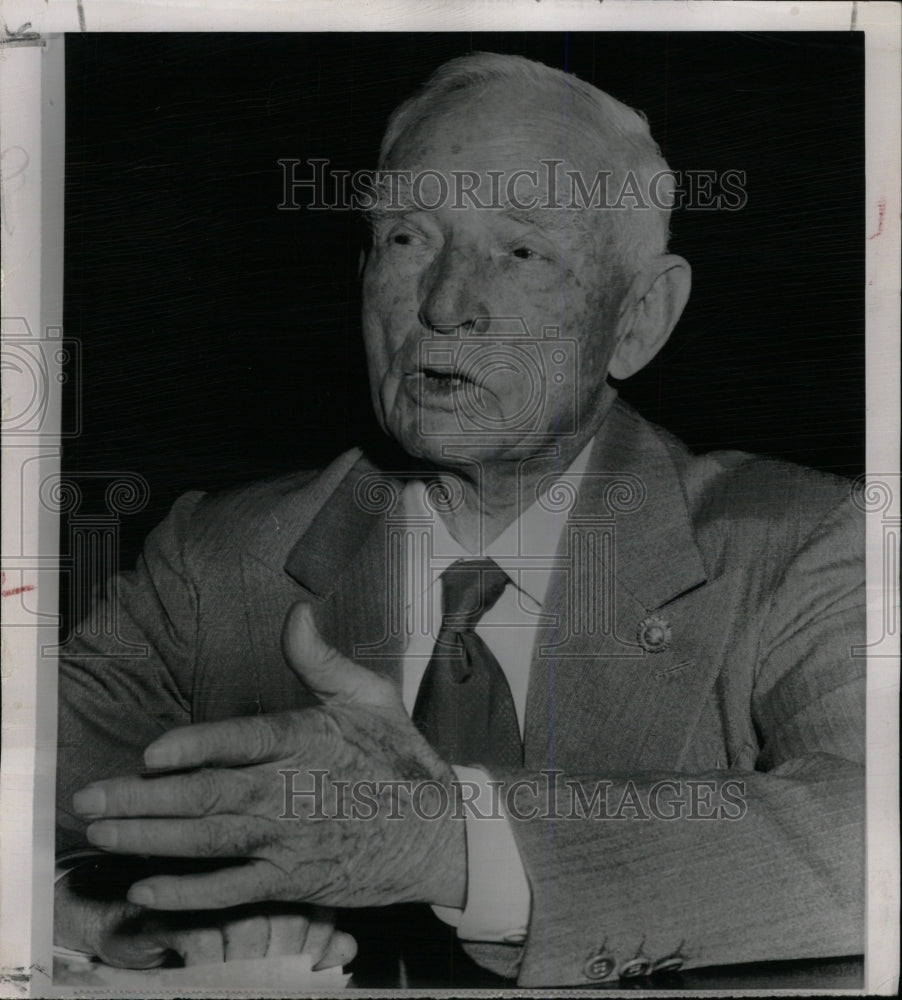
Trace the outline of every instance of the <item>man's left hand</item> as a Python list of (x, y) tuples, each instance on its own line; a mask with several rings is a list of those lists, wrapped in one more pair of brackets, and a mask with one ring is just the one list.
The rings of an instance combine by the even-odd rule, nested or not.
[(145, 750), (145, 763), (158, 774), (100, 781), (76, 793), (72, 806), (92, 820), (87, 837), (94, 845), (121, 854), (230, 859), (228, 865), (209, 874), (150, 877), (130, 887), (128, 900), (148, 907), (170, 910), (222, 908), (267, 900), (305, 901), (340, 907), (380, 906), (399, 902), (424, 902), (455, 907), (465, 904), (466, 848), (463, 816), (454, 816), (453, 771), (436, 754), (410, 721), (395, 685), (329, 648), (317, 633), (309, 606), (299, 603), (288, 614), (282, 643), (287, 661), (322, 703), (314, 708), (186, 726), (168, 732)]

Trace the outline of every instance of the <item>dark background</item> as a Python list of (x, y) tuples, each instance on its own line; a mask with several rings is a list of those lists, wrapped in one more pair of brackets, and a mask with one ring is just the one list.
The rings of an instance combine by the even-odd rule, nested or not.
[[(279, 158), (327, 157), (337, 169), (373, 168), (386, 116), (445, 59), (475, 49), (519, 53), (575, 73), (645, 113), (672, 169), (745, 170), (749, 203), (742, 211), (681, 211), (674, 215), (672, 248), (690, 259), (694, 272), (693, 296), (669, 346), (647, 370), (622, 387), (623, 396), (699, 450), (728, 447), (767, 453), (850, 476), (864, 470), (864, 35), (851, 33), (376, 34), (71, 35), (67, 37), (65, 333), (82, 341), (82, 432), (64, 444), (63, 472), (136, 471), (147, 479), (152, 493), (144, 510), (121, 521), (121, 562), (132, 564), (144, 535), (187, 488), (212, 489), (325, 461), (372, 431), (362, 357), (356, 272), (363, 231), (351, 213), (276, 210), (283, 194)], [(99, 480), (87, 500), (102, 507), (104, 483)]]

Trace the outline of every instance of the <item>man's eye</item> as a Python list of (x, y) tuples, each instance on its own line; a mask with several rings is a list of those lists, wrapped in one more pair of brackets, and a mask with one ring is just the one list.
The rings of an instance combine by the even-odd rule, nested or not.
[(542, 255), (537, 251), (532, 248), (524, 246), (520, 246), (513, 248), (510, 252), (512, 257), (522, 260), (537, 260), (542, 259)]
[(397, 229), (388, 233), (386, 240), (388, 244), (396, 246), (421, 246), (425, 243), (423, 236), (408, 229)]

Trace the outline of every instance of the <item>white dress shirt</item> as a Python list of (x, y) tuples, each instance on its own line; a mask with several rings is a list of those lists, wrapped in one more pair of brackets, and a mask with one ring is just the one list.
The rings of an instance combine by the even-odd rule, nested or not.
[[(478, 551), (465, 550), (450, 534), (443, 520), (427, 505), (425, 483), (413, 480), (404, 488), (404, 512), (412, 537), (426, 525), (431, 552), (419, 552), (420, 559), (408, 559), (405, 586), (407, 643), (403, 660), (402, 693), (406, 709), (411, 712), (441, 624), (441, 572), (459, 558), (491, 557), (511, 580), (494, 606), (479, 621), (474, 630), (491, 650), (505, 674), (514, 701), (522, 739), (531, 659), (537, 627), (544, 622), (543, 607), (554, 559), (570, 508), (536, 501), (495, 540)], [(466, 812), (467, 860), (467, 896), (464, 910), (442, 907), (432, 908), (442, 920), (457, 927), (457, 935), (464, 940), (517, 943), (525, 939), (531, 903), (530, 889), (509, 821), (491, 800), (487, 773), (478, 767), (455, 766), (457, 778), (480, 786), (479, 796), (473, 801), (481, 816)], [(566, 471), (568, 475), (580, 474), (586, 468), (591, 441)]]

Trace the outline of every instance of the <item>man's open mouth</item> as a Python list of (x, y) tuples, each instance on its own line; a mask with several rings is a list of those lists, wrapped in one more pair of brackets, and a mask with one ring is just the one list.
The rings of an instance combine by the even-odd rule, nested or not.
[(420, 370), (426, 385), (435, 388), (459, 388), (468, 382), (472, 384), (473, 380), (467, 374), (457, 369), (447, 368), (424, 367)]

